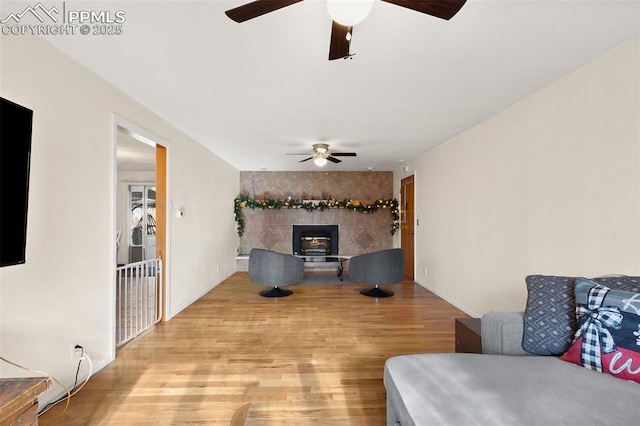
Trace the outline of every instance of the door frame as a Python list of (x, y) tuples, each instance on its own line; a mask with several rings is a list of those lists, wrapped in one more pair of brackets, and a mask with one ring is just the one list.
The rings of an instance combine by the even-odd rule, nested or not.
[[(166, 322), (170, 304), (170, 264), (170, 219), (168, 214), (170, 203), (170, 195), (169, 191), (171, 179), (169, 166), (170, 162), (171, 148), (169, 142), (113, 113), (112, 122), (112, 207), (111, 235), (115, 236), (117, 231), (117, 145), (119, 128), (126, 130), (129, 134), (143, 143), (154, 143), (156, 147), (156, 177), (158, 174), (159, 156), (164, 155), (164, 162), (159, 166), (164, 167), (164, 177), (165, 199), (164, 208), (165, 212), (163, 221), (164, 227), (164, 247), (158, 248), (158, 240), (156, 250), (165, 253), (162, 257), (164, 269), (162, 291), (162, 320)], [(113, 285), (111, 305), (111, 322), (113, 326), (111, 340), (114, 360), (116, 351), (115, 344), (115, 329), (116, 289)], [(111, 283), (116, 283), (117, 248), (114, 242), (112, 253)], [(156, 190), (159, 185), (156, 178)]]
[(401, 249), (404, 236), (403, 237), (402, 221), (406, 214), (404, 207), (405, 195), (403, 192), (403, 181), (410, 178), (412, 179), (413, 189), (413, 193), (410, 195), (413, 202), (413, 219), (411, 225), (413, 232), (412, 244), (413, 260), (412, 258), (413, 270), (411, 274), (414, 282), (416, 279), (416, 239), (415, 235), (416, 231), (416, 224), (417, 210), (415, 194), (416, 194), (416, 182), (415, 173), (410, 173), (401, 177), (398, 184), (399, 185), (400, 213), (400, 237), (399, 241)]

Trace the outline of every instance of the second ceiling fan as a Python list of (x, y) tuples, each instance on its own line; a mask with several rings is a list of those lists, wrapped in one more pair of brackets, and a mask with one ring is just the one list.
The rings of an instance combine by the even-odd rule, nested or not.
[[(333, 19), (329, 53), (329, 60), (351, 57), (350, 46), (354, 25), (364, 19), (370, 10), (374, 0), (327, 0), (329, 13)], [(466, 0), (380, 0), (382, 1), (447, 20), (451, 19), (465, 4)], [(303, 0), (257, 0), (224, 12), (228, 17), (239, 23), (258, 17), (302, 1)], [(351, 16), (343, 15), (343, 13), (356, 12)]]
[(290, 155), (310, 155), (309, 157), (299, 161), (300, 162), (305, 162), (310, 160), (314, 160), (314, 164), (319, 167), (323, 166), (329, 161), (336, 163), (340, 163), (342, 160), (334, 157), (343, 156), (347, 156), (354, 157), (358, 155), (353, 152), (329, 152), (329, 145), (324, 143), (318, 143), (313, 145), (313, 152), (310, 154), (287, 154)]

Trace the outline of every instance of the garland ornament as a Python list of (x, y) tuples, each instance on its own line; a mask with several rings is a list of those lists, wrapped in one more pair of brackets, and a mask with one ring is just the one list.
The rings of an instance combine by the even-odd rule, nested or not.
[(348, 200), (332, 200), (314, 201), (293, 199), (281, 200), (257, 200), (244, 196), (240, 196), (234, 200), (234, 215), (237, 227), (237, 232), (240, 237), (244, 235), (245, 223), (242, 213), (242, 208), (278, 209), (287, 208), (303, 209), (309, 212), (316, 210), (322, 211), (332, 208), (341, 208), (364, 213), (373, 213), (381, 209), (390, 209), (392, 218), (391, 233), (393, 236), (400, 227), (399, 220), (398, 202), (396, 199), (382, 200), (377, 200), (370, 204), (362, 204), (358, 201)]

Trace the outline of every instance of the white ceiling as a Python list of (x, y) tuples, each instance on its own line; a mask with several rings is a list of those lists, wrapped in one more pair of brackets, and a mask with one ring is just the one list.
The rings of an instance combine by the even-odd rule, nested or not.
[(135, 137), (118, 130), (117, 139), (117, 167), (118, 171), (155, 171), (155, 167), (156, 157), (155, 148), (134, 138)]
[(243, 4), (249, 0), (209, 1), (171, 1), (89, 2), (87, 8), (127, 12), (122, 36), (49, 36), (49, 42), (138, 101), (241, 170), (314, 170), (313, 162), (297, 163), (303, 158), (284, 154), (310, 152), (312, 143), (327, 142), (334, 151), (356, 151), (359, 156), (326, 166), (327, 170), (398, 170), (401, 160), (409, 160), (478, 123), (533, 92), (594, 59), (640, 32), (640, 0), (470, 0), (450, 22), (383, 2), (375, 2), (371, 15), (354, 29), (351, 52), (356, 54), (352, 60), (327, 61), (331, 23), (324, 0), (307, 0), (238, 25), (225, 16), (224, 11)]

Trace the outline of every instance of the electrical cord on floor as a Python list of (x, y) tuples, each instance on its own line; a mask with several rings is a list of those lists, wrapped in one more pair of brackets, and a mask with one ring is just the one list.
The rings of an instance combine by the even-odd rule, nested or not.
[(33, 370), (18, 364), (8, 360), (0, 356), (0, 360), (1, 360), (9, 364), (28, 372), (35, 373), (46, 376), (50, 378), (65, 390), (67, 395), (66, 398), (62, 398), (59, 400), (61, 401), (65, 399), (67, 400), (65, 407), (62, 413), (63, 413), (67, 410), (71, 396), (71, 393), (67, 387), (65, 386), (53, 376), (43, 371)]
[[(63, 410), (56, 418), (63, 414), (67, 410), (69, 403), (70, 398), (74, 396), (84, 387), (91, 377), (93, 369), (92, 363), (90, 357), (84, 352), (84, 348), (78, 345), (82, 352), (77, 367), (74, 385), (70, 393), (68, 390), (67, 396), (61, 398), (57, 400), (46, 405), (38, 414), (38, 416), (42, 415), (50, 409), (57, 405), (61, 402), (65, 400), (67, 401)], [(83, 360), (87, 361), (89, 365), (89, 371), (86, 380), (78, 387), (76, 387), (77, 383), (78, 376), (81, 364)]]

